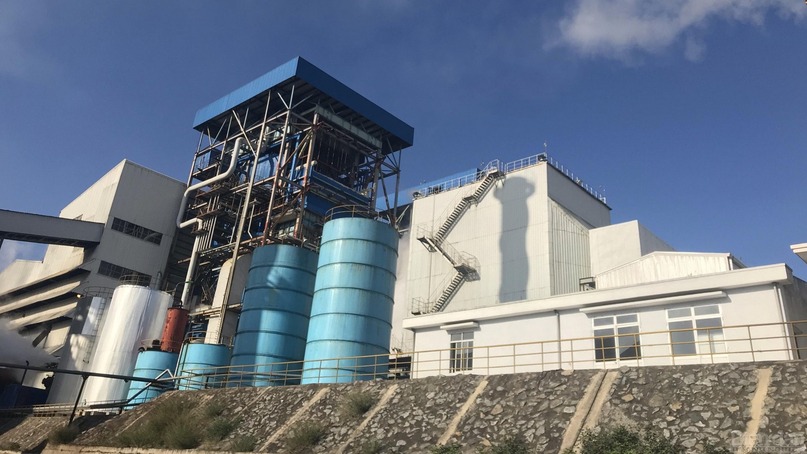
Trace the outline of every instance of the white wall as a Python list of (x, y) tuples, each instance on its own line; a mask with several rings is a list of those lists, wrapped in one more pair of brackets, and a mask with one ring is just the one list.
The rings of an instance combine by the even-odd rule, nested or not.
[[(490, 306), (501, 303), (541, 298), (578, 290), (579, 278), (590, 274), (589, 251), (587, 231), (590, 227), (605, 225), (610, 221), (610, 209), (545, 162), (507, 174), (477, 205), (472, 205), (445, 239), (456, 250), (470, 254), (478, 260), (480, 280), (465, 282), (443, 311), (450, 312)], [(448, 261), (437, 252), (429, 252), (416, 238), (420, 229), (434, 233), (457, 204), (478, 187), (479, 183), (414, 200), (407, 280), (407, 302), (415, 298), (435, 301), (455, 273)]]
[[(742, 287), (725, 288), (722, 292), (692, 290), (691, 297), (678, 293), (673, 297), (661, 298), (659, 294), (648, 293), (645, 299), (630, 300), (638, 307), (631, 308), (600, 301), (586, 307), (563, 309), (564, 304), (573, 304), (571, 295), (554, 298), (558, 312), (551, 309), (552, 304), (543, 304), (539, 301), (519, 304), (534, 307), (534, 311), (496, 317), (489, 312), (470, 311), (434, 316), (436, 327), (421, 319), (422, 328), (415, 328), (415, 351), (419, 352), (415, 360), (422, 362), (414, 368), (416, 377), (449, 373), (449, 349), (452, 325), (465, 326), (471, 321), (479, 325), (474, 330), (474, 369), (463, 373), (506, 373), (547, 370), (561, 368), (566, 369), (611, 368), (623, 365), (654, 365), (781, 360), (793, 357), (780, 314), (777, 292), (774, 284), (759, 284)], [(728, 352), (672, 357), (668, 329), (667, 309), (714, 304), (720, 307), (723, 339), (717, 343)], [(637, 313), (641, 335), (641, 360), (595, 362), (592, 319), (596, 317)], [(560, 336), (562, 353), (558, 359), (558, 340)], [(560, 335), (557, 327), (559, 317)]]

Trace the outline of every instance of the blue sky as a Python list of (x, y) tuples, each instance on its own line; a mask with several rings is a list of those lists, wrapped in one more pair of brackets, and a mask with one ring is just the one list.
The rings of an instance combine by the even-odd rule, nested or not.
[[(750, 266), (787, 262), (801, 278), (807, 277), (807, 267), (790, 251), (789, 244), (807, 242), (807, 80), (807, 6), (800, 0), (570, 0), (565, 2), (411, 1), (223, 1), (53, 2), (0, 0), (0, 208), (54, 214), (124, 157), (184, 181), (199, 137), (191, 127), (196, 110), (299, 54), (415, 127), (415, 145), (403, 155), (403, 187), (434, 179), (495, 159), (510, 161), (541, 152), (546, 141), (550, 154), (608, 197), (614, 222), (637, 219), (680, 251), (732, 252)], [(0, 268), (13, 256), (30, 257), (37, 249), (8, 242), (0, 250)]]

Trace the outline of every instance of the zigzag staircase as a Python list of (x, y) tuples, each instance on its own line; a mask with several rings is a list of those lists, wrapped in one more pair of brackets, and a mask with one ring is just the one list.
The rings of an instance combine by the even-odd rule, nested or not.
[(467, 253), (457, 251), (446, 239), (446, 237), (472, 204), (478, 204), (490, 190), (496, 181), (505, 175), (496, 166), (489, 166), (481, 183), (473, 192), (462, 197), (460, 201), (442, 223), (440, 227), (433, 235), (422, 229), (418, 229), (417, 238), (430, 252), (439, 252), (452, 266), (457, 271), (448, 283), (444, 282), (437, 288), (437, 292), (430, 297), (428, 302), (416, 297), (412, 302), (411, 313), (415, 315), (441, 311), (457, 292), (465, 281), (479, 280), (479, 267), (478, 260), (473, 256)]

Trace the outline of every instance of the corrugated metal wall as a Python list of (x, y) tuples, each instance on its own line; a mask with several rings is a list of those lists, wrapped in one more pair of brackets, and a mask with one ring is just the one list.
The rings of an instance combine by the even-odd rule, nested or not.
[(556, 202), (549, 200), (551, 281), (552, 295), (566, 294), (579, 291), (579, 278), (590, 276), (589, 238), (588, 229), (582, 223)]

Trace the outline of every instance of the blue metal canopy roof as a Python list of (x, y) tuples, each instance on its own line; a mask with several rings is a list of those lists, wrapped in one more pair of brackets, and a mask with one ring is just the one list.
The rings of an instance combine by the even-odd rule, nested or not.
[(197, 111), (194, 121), (194, 128), (202, 132), (204, 124), (217, 118), (251, 99), (295, 78), (301, 79), (319, 91), (375, 124), (397, 139), (403, 149), (413, 144), (414, 129), (404, 122), (318, 68), (301, 57), (297, 57), (276, 68)]

